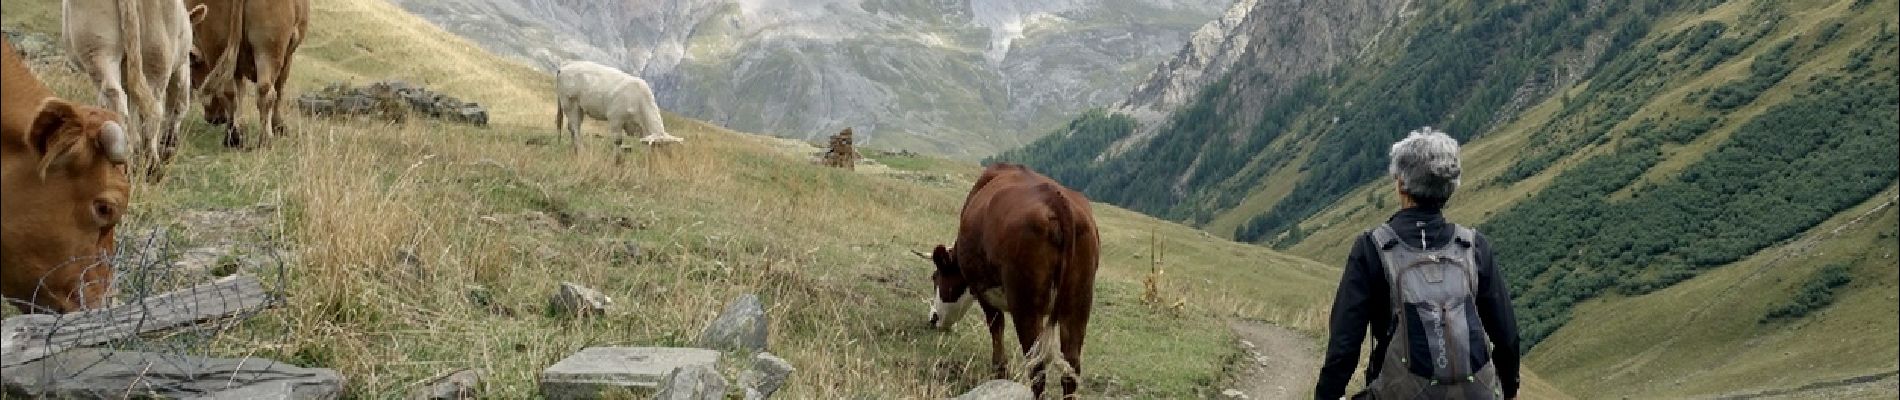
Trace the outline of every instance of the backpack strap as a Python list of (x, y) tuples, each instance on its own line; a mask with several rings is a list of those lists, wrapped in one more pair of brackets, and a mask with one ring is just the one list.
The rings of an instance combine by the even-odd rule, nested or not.
[(1449, 245), (1445, 250), (1455, 251), (1461, 262), (1459, 262), (1466, 274), (1470, 293), (1474, 296), (1479, 295), (1479, 284), (1475, 256), (1476, 252), (1475, 245), (1475, 240), (1477, 232), (1473, 229), (1461, 225), (1453, 224), (1455, 230), (1453, 243), (1460, 247), (1452, 250)]
[(1400, 269), (1397, 265), (1402, 260), (1397, 259), (1397, 246), (1403, 245), (1396, 231), (1386, 224), (1380, 224), (1368, 232), (1375, 245), (1375, 250), (1379, 253), (1382, 267), (1388, 288), (1388, 297), (1393, 318), (1396, 324), (1402, 310), (1403, 299), (1398, 291), (1397, 273)]

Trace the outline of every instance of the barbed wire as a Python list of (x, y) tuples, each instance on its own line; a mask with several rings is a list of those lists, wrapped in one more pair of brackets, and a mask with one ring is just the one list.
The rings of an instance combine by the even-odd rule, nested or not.
[[(288, 324), (246, 323), (247, 319), (281, 304), (285, 299), (291, 253), (259, 225), (191, 248), (167, 226), (121, 229), (110, 263), (100, 263), (97, 256), (76, 258), (57, 268), (80, 268), (82, 273), (91, 268), (113, 268), (111, 302), (101, 309), (65, 314), (48, 314), (32, 305), (33, 299), (7, 299), (22, 312), (43, 312), (31, 317), (42, 326), (31, 335), (40, 347), (54, 352), (43, 359), (8, 368), (7, 393), (57, 397), (72, 395), (71, 390), (96, 390), (76, 387), (112, 381), (137, 382), (137, 387), (120, 387), (123, 392), (109, 397), (155, 394), (169, 397), (207, 395), (231, 384), (269, 378), (278, 361), (254, 357), (259, 345), (286, 342), (292, 334)], [(239, 275), (255, 279), (265, 294), (259, 297), (208, 284)], [(86, 336), (83, 353), (63, 358), (60, 343)], [(136, 334), (162, 324), (176, 324), (178, 316), (223, 315), (199, 320), (182, 321), (178, 326)], [(102, 322), (133, 327), (126, 329), (100, 329)], [(236, 370), (220, 359), (244, 359)], [(240, 209), (229, 212), (255, 212), (276, 210)], [(6, 351), (19, 351), (14, 342), (5, 346)], [(48, 284), (43, 277), (35, 296)]]

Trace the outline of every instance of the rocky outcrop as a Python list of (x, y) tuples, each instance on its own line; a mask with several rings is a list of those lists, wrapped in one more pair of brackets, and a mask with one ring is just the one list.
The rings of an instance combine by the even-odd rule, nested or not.
[(307, 115), (324, 116), (365, 116), (397, 123), (405, 122), (410, 113), (445, 121), (485, 126), (488, 121), (488, 111), (478, 103), (462, 101), (452, 96), (435, 92), (403, 81), (383, 81), (360, 87), (352, 87), (346, 83), (332, 83), (317, 91), (304, 93), (296, 99), (297, 110)]
[[(1114, 110), (1134, 117), (1145, 125), (1151, 125), (1162, 120), (1168, 113), (1186, 103), (1188, 99), (1206, 85), (1226, 75), (1236, 61), (1244, 57), (1251, 38), (1246, 30), (1239, 29), (1252, 13), (1260, 0), (1240, 0), (1229, 7), (1220, 19), (1207, 23), (1190, 35), (1186, 44), (1175, 55), (1158, 66), (1123, 99), (1115, 105)], [(1154, 129), (1144, 129), (1151, 134)]]

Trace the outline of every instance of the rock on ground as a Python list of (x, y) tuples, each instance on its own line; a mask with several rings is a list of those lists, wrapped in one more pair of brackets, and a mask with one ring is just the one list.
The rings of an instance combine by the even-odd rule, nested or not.
[(7, 395), (28, 398), (148, 398), (273, 399), (334, 399), (341, 395), (345, 380), (333, 370), (297, 367), (286, 363), (262, 359), (224, 359), (200, 358), (170, 354), (92, 349), (69, 350), (48, 358), (0, 371)]
[(741, 374), (740, 381), (741, 385), (746, 388), (746, 396), (747, 400), (769, 398), (782, 388), (785, 382), (796, 369), (787, 361), (769, 353), (762, 352), (754, 356), (752, 369)]
[(477, 370), (463, 369), (446, 375), (430, 383), (412, 396), (412, 400), (453, 400), (474, 399), (480, 386), (481, 373)]
[(588, 317), (603, 316), (613, 303), (612, 299), (596, 290), (570, 282), (562, 282), (557, 292), (551, 296), (549, 308), (556, 314), (579, 317)]
[(604, 389), (622, 388), (650, 393), (656, 390), (666, 375), (681, 367), (700, 366), (717, 369), (720, 353), (714, 350), (690, 348), (653, 348), (596, 347), (584, 349), (546, 369), (540, 376), (540, 394), (550, 399), (596, 399)]
[(717, 370), (712, 367), (704, 365), (692, 365), (678, 368), (667, 374), (662, 383), (659, 393), (655, 396), (655, 400), (720, 400), (724, 398), (727, 390), (727, 383)]
[(769, 320), (757, 296), (753, 294), (745, 294), (731, 301), (725, 309), (703, 332), (699, 342), (701, 346), (728, 349), (743, 349), (753, 351), (763, 351), (767, 343)]
[(1028, 400), (1035, 399), (1030, 388), (1020, 383), (1008, 380), (989, 380), (955, 399), (960, 400)]

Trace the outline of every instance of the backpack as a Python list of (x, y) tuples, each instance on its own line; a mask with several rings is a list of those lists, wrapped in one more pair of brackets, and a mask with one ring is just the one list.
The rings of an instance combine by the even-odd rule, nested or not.
[(1419, 249), (1405, 242), (1390, 226), (1382, 224), (1370, 232), (1378, 249), (1388, 280), (1393, 325), (1381, 364), (1380, 375), (1367, 385), (1371, 398), (1379, 399), (1502, 399), (1502, 393), (1489, 353), (1489, 341), (1477, 310), (1478, 275), (1473, 257), (1476, 231), (1457, 225), (1454, 240), (1435, 249)]

